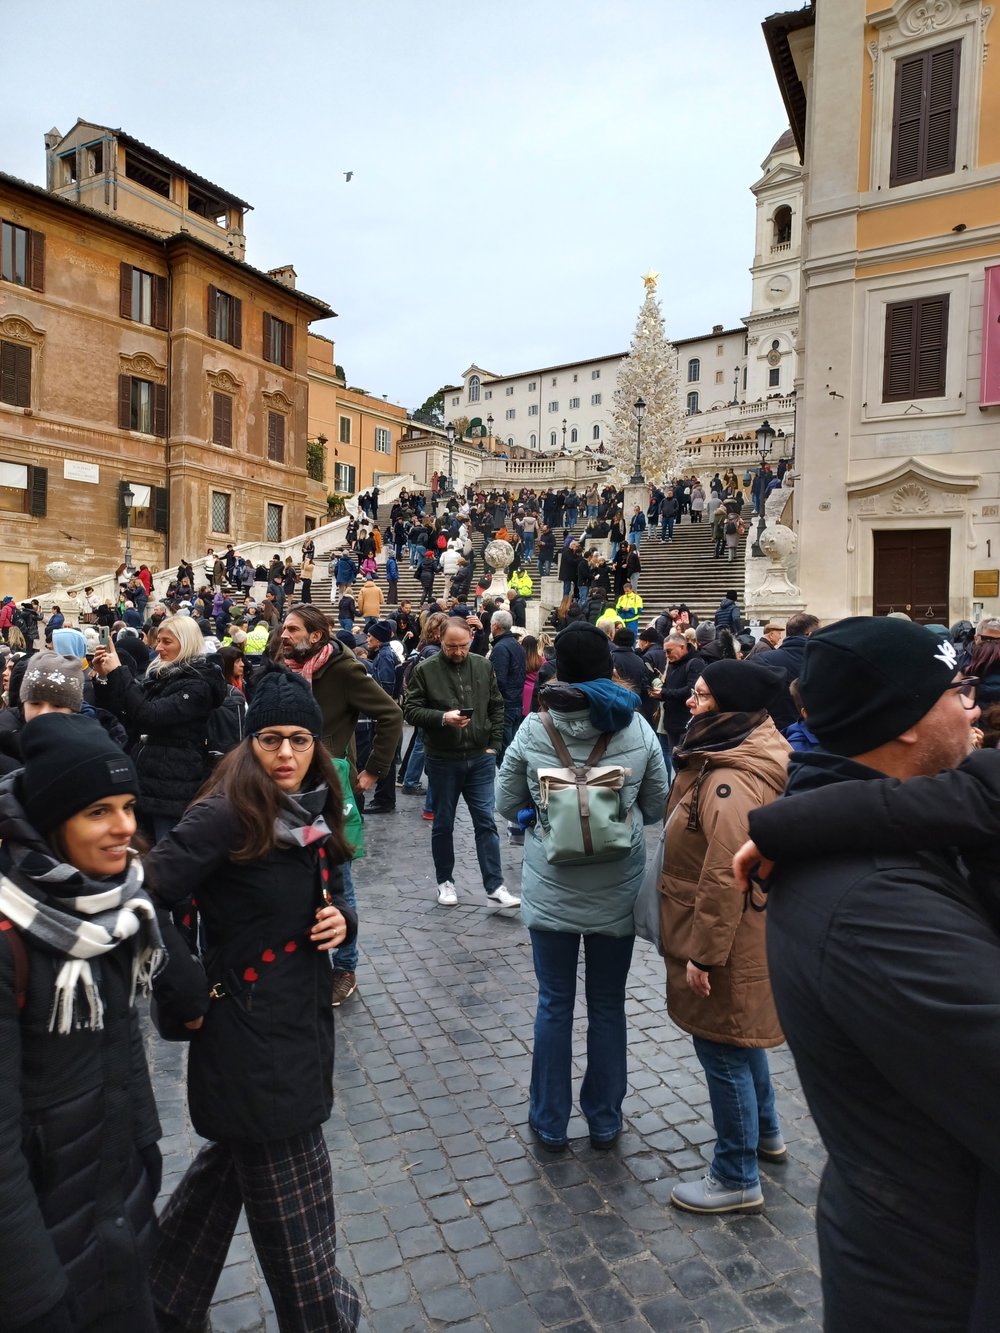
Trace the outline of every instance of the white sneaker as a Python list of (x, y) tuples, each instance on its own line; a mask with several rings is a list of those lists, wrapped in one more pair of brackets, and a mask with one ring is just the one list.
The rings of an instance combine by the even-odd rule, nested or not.
[(487, 897), (493, 902), (504, 908), (511, 908), (518, 907), (520, 903), (520, 897), (514, 895), (510, 893), (506, 886), (502, 885), (496, 889), (487, 893)]
[(452, 906), (457, 905), (458, 899), (456, 887), (453, 881), (446, 880), (438, 884), (438, 891), (437, 900), (440, 905)]

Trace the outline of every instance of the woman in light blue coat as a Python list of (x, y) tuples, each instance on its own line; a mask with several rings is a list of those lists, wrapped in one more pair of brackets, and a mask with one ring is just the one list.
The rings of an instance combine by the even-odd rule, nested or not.
[(538, 696), (576, 763), (585, 763), (602, 733), (612, 734), (600, 765), (622, 765), (628, 770), (620, 796), (620, 817), (631, 826), (631, 846), (624, 856), (616, 860), (550, 863), (546, 856), (547, 820), (539, 805), (539, 768), (562, 767), (539, 713), (526, 717), (506, 753), (498, 778), (497, 805), (501, 814), (515, 822), (520, 812), (535, 807), (538, 820), (526, 837), (522, 870), (521, 913), (531, 937), (538, 991), (528, 1124), (545, 1149), (564, 1152), (572, 1106), (572, 1030), (579, 948), (583, 938), (588, 1025), (586, 1069), (579, 1100), (594, 1148), (609, 1148), (620, 1135), (627, 1081), (625, 991), (634, 942), (633, 908), (645, 870), (644, 826), (662, 822), (669, 784), (658, 738), (638, 711), (640, 698), (613, 681), (609, 639), (594, 626), (578, 620), (555, 638), (556, 678)]

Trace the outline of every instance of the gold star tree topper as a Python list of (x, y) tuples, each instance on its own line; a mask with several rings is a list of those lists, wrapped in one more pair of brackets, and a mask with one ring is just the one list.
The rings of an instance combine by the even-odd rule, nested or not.
[(658, 271), (655, 271), (651, 268), (641, 277), (646, 289), (649, 291), (655, 290), (660, 275)]

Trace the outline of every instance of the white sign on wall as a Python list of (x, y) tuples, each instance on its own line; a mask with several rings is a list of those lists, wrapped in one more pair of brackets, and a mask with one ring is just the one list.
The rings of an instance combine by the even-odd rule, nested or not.
[(64, 463), (64, 479), (94, 484), (98, 484), (100, 479), (100, 469), (98, 465), (66, 459)]

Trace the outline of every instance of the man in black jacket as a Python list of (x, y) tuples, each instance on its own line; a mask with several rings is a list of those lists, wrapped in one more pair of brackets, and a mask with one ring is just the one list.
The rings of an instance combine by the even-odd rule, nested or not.
[(828, 1151), (817, 1214), (825, 1319), (830, 1329), (991, 1329), (1000, 1326), (1000, 1301), (991, 1286), (1000, 1221), (1000, 1137), (996, 1132), (995, 1092), (1000, 1069), (1000, 936), (952, 851), (888, 850), (858, 851), (840, 819), (839, 786), (869, 784), (871, 820), (884, 827), (879, 799), (886, 775), (904, 782), (952, 769), (969, 754), (977, 712), (973, 686), (962, 681), (953, 646), (922, 626), (886, 618), (857, 617), (817, 631), (807, 642), (798, 685), (809, 722), (824, 749), (792, 757), (787, 795), (811, 791), (805, 820), (788, 798), (750, 814), (750, 833), (764, 854), (780, 859), (769, 886), (767, 946), (772, 989), (806, 1097)]
[(776, 694), (769, 711), (776, 726), (782, 731), (799, 720), (799, 712), (792, 699), (788, 688), (801, 672), (806, 645), (809, 638), (819, 627), (820, 623), (817, 617), (804, 612), (790, 615), (785, 628), (785, 638), (780, 647), (767, 655), (768, 666), (782, 669), (785, 676), (786, 688)]
[(683, 634), (672, 633), (664, 640), (663, 651), (668, 664), (660, 695), (663, 711), (663, 729), (669, 738), (671, 750), (677, 746), (690, 719), (687, 701), (691, 694), (695, 683), (704, 668), (703, 659), (691, 646)]

